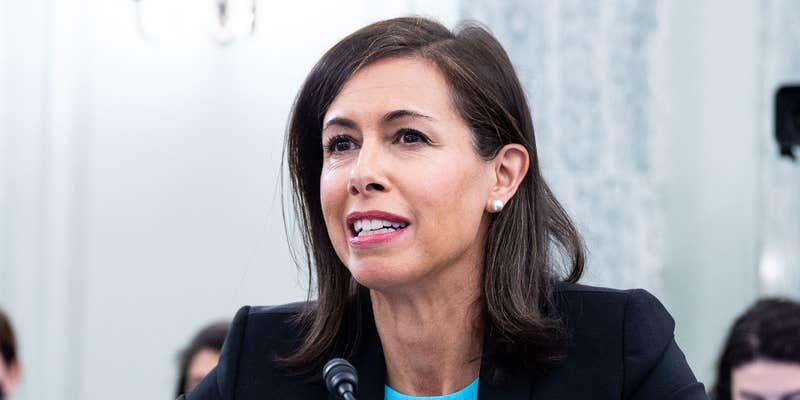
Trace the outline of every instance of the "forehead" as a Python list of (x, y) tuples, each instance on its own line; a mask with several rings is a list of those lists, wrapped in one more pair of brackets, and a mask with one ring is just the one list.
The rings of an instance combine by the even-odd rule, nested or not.
[(388, 110), (412, 110), (419, 111), (437, 119), (444, 119), (454, 112), (450, 96), (449, 87), (444, 76), (432, 62), (418, 57), (404, 57), (384, 59), (368, 65), (357, 72), (347, 81), (328, 109), (324, 121), (339, 117), (356, 119), (383, 116)]
[(741, 389), (757, 389), (781, 392), (792, 390), (800, 390), (800, 363), (786, 362), (776, 362), (764, 360), (759, 360), (742, 365), (735, 369), (732, 374), (732, 378), (734, 390)]

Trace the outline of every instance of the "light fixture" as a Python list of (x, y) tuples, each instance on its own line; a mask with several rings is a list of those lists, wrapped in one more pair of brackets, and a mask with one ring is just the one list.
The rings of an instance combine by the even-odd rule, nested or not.
[(153, 42), (183, 42), (195, 40), (201, 37), (208, 37), (216, 43), (222, 46), (228, 45), (239, 39), (251, 36), (255, 33), (257, 18), (257, 0), (133, 0), (135, 4), (135, 15), (137, 28), (142, 36), (147, 40)]
[(786, 274), (786, 266), (784, 260), (774, 251), (769, 251), (762, 254), (759, 267), (759, 276), (763, 288), (769, 290), (773, 290), (782, 286), (782, 283), (787, 279)]
[(796, 256), (797, 252), (793, 251), (789, 243), (774, 243), (763, 248), (760, 258), (758, 272), (760, 283), (760, 293), (763, 295), (774, 295), (797, 296), (800, 291), (800, 268), (796, 261), (793, 263), (789, 260), (796, 260)]

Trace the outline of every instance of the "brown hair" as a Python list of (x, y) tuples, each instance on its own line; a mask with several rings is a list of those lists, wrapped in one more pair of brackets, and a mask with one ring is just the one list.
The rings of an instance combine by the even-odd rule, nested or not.
[(2, 360), (6, 365), (10, 366), (17, 361), (17, 355), (15, 335), (11, 324), (8, 318), (4, 312), (0, 309), (0, 356), (2, 356)]
[(760, 359), (776, 361), (789, 362), (800, 364), (800, 303), (780, 298), (765, 298), (760, 300), (738, 317), (731, 328), (717, 364), (717, 380), (711, 391), (711, 398), (715, 400), (730, 400), (734, 397), (731, 392), (732, 388), (732, 373), (735, 368)]
[(298, 350), (279, 361), (291, 371), (311, 378), (317, 376), (326, 360), (333, 356), (350, 356), (357, 350), (363, 325), (359, 310), (369, 302), (366, 292), (353, 278), (336, 254), (327, 232), (321, 208), (319, 183), (323, 157), (321, 139), (323, 116), (347, 80), (361, 68), (379, 60), (394, 57), (419, 57), (433, 62), (447, 79), (455, 106), (471, 129), (477, 154), (485, 160), (493, 159), (504, 144), (522, 144), (529, 152), (530, 168), (514, 196), (492, 220), (487, 234), (482, 277), (481, 309), (487, 335), (492, 338), (484, 353), (494, 355), (495, 364), (507, 370), (542, 371), (561, 358), (565, 350), (567, 334), (563, 323), (555, 313), (553, 291), (563, 273), (565, 281), (576, 282), (582, 274), (585, 256), (582, 240), (567, 214), (555, 198), (540, 174), (532, 121), (524, 93), (508, 57), (501, 45), (487, 30), (474, 23), (463, 24), (453, 32), (436, 22), (424, 18), (406, 17), (378, 22), (365, 27), (346, 37), (325, 53), (309, 74), (295, 101), (287, 135), (287, 154), (295, 209), (305, 248), (309, 274), (309, 298), (316, 290), (316, 301), (298, 318), (306, 336)]

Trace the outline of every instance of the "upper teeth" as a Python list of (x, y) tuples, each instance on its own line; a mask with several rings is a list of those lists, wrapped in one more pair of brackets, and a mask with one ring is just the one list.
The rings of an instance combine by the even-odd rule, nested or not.
[(398, 229), (406, 227), (409, 224), (400, 222), (392, 222), (384, 220), (374, 219), (361, 219), (363, 220), (358, 220), (354, 223), (354, 227), (355, 233), (359, 233), (363, 230), (371, 231), (369, 230), (377, 230), (385, 228), (391, 228)]

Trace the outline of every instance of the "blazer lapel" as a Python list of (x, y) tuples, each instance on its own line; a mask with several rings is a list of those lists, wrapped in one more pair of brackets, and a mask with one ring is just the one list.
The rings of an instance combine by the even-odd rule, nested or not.
[(506, 376), (500, 377), (500, 372), (495, 364), (493, 352), (494, 344), (494, 339), (488, 331), (484, 338), (483, 351), (479, 376), (480, 378), (478, 389), (478, 400), (493, 400), (497, 399), (508, 400), (529, 400), (531, 397), (531, 379), (524, 377), (512, 377)]
[(489, 359), (485, 357), (482, 361), (478, 391), (478, 400), (493, 400), (497, 399), (508, 400), (529, 400), (531, 391), (531, 383), (529, 379), (521, 378), (514, 378), (506, 381), (498, 382), (495, 378), (495, 368)]

